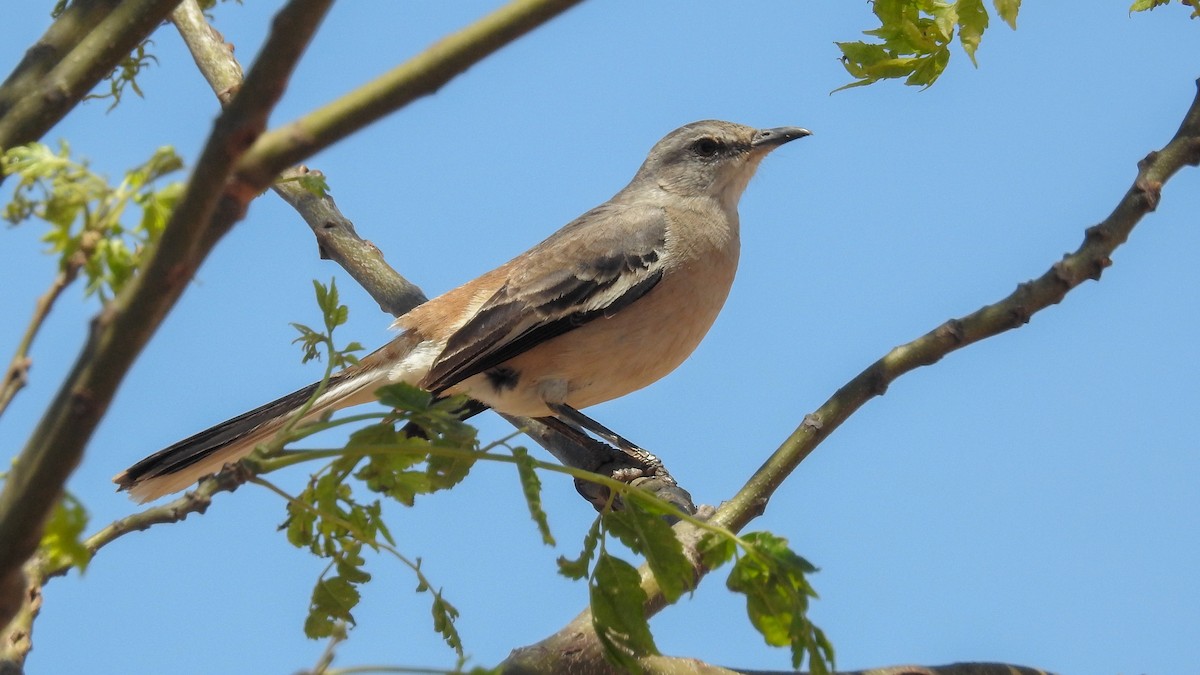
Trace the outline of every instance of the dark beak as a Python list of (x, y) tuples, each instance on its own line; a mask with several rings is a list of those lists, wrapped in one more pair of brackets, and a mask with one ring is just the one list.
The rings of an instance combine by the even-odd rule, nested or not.
[(773, 148), (791, 141), (811, 135), (812, 131), (799, 127), (776, 127), (778, 128), (762, 129), (756, 132), (751, 142), (752, 148)]

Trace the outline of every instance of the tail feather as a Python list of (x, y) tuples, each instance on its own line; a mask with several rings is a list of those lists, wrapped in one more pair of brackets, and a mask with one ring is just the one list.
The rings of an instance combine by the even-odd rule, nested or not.
[[(134, 464), (113, 479), (119, 490), (128, 490), (134, 499), (143, 503), (186, 488), (204, 476), (218, 471), (226, 464), (234, 462), (248, 455), (258, 444), (271, 439), (311, 397), (320, 383), (314, 383), (257, 408), (209, 428), (159, 451)], [(327, 390), (315, 402), (305, 419), (311, 418), (328, 411), (371, 400), (375, 388), (381, 385), (377, 373), (344, 371), (330, 379)]]

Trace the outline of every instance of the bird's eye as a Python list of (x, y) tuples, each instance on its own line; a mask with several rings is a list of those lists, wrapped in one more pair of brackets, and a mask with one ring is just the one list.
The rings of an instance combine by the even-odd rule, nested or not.
[(718, 153), (722, 146), (720, 142), (713, 138), (709, 137), (703, 137), (694, 142), (691, 149), (698, 155), (702, 157), (712, 157)]

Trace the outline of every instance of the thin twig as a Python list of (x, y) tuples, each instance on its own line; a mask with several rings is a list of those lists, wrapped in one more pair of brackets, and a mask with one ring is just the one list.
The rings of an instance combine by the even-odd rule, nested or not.
[(30, 352), (33, 342), (44, 323), (56, 300), (75, 278), (78, 267), (69, 267), (58, 272), (47, 291), (37, 298), (31, 319), (17, 347), (0, 384), (0, 416), (2, 416), (12, 399), (28, 383), (28, 373), (32, 363)]

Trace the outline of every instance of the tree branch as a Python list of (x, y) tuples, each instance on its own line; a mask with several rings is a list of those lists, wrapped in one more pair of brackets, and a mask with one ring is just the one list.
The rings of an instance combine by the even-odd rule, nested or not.
[(24, 57), (0, 86), (0, 118), (19, 100), (30, 94), (51, 69), (58, 65), (67, 54), (120, 4), (120, 0), (77, 0), (66, 7), (37, 42), (28, 48)]
[(444, 38), (395, 69), (339, 99), (295, 121), (263, 135), (245, 155), (238, 172), (253, 183), (268, 183), (284, 169), (417, 99), (433, 93), (468, 68), (533, 29), (543, 24), (582, 0), (515, 0), (458, 32)]
[[(370, 114), (358, 115), (339, 105), (334, 119), (353, 120), (349, 127), (336, 125), (340, 136), (270, 145), (278, 153), (261, 155), (277, 163), (243, 162), (245, 150), (253, 147), (298, 58), (330, 5), (330, 0), (292, 0), (277, 16), (267, 40), (244, 85), (218, 120), (184, 195), (173, 214), (156, 249), (137, 278), (93, 322), (90, 336), (77, 361), (16, 461), (0, 493), (0, 563), (0, 597), (0, 618), (0, 626), (6, 623), (20, 602), (10, 603), (12, 589), (24, 588), (20, 566), (35, 551), (44, 521), (127, 370), (212, 247), (244, 213), (249, 201), (268, 187), (289, 160), (279, 160), (284, 156), (300, 159), (390, 111), (432, 91), (509, 41), (546, 21), (580, 0), (518, 0), (440, 44), (399, 69), (400, 77), (383, 77), (384, 85), (362, 100)], [(25, 129), (12, 114), (0, 120), (0, 131)], [(121, 4), (142, 9), (149, 0)], [(76, 50), (83, 50), (92, 38), (90, 34)], [(102, 25), (111, 26), (115, 12)], [(16, 107), (24, 112), (25, 98)], [(89, 51), (79, 58), (95, 58)], [(55, 113), (61, 117), (69, 105)]]
[[(260, 133), (290, 74), (332, 0), (291, 0), (278, 15), (258, 61), (247, 78), (247, 85), (219, 119), (197, 164), (196, 169), (157, 246), (141, 273), (92, 323), (91, 334), (75, 364), (14, 465), (0, 493), (0, 567), (0, 580), (19, 574), (21, 563), (34, 552), (45, 520), (128, 369), (214, 244), (242, 214), (259, 190), (236, 180), (227, 182), (240, 155)], [(0, 616), (0, 624), (7, 623), (9, 616)]]
[(35, 302), (34, 312), (0, 384), (0, 416), (2, 416), (8, 405), (15, 396), (27, 383), (29, 370), (33, 362), (29, 354), (33, 342), (44, 323), (55, 302), (74, 279), (79, 268), (73, 264), (57, 273), (49, 288)]
[[(387, 264), (378, 248), (358, 236), (351, 221), (340, 212), (329, 195), (318, 196), (300, 185), (297, 179), (311, 174), (306, 167), (298, 166), (285, 171), (272, 186), (273, 190), (299, 213), (309, 225), (317, 239), (322, 259), (332, 259), (344, 268), (379, 303), (382, 310), (394, 316), (399, 316), (427, 299), (418, 287), (407, 280)], [(172, 14), (171, 19), (193, 56), (197, 66), (224, 107), (242, 84), (242, 69), (231, 49), (216, 30), (209, 25), (195, 0), (183, 0)]]
[[(1196, 81), (1198, 92), (1174, 137), (1160, 150), (1149, 153), (1138, 165), (1138, 173), (1132, 185), (1105, 221), (1087, 229), (1080, 248), (1055, 263), (1040, 278), (1020, 284), (1015, 292), (962, 318), (949, 320), (923, 336), (894, 349), (856, 376), (804, 420), (734, 497), (717, 509), (708, 522), (738, 532), (762, 512), (776, 489), (823, 440), (871, 398), (882, 395), (893, 380), (920, 367), (934, 364), (952, 351), (1027, 324), (1033, 314), (1061, 301), (1067, 293), (1088, 279), (1098, 280), (1103, 269), (1111, 265), (1111, 253), (1123, 243), (1143, 216), (1157, 208), (1163, 184), (1184, 166), (1200, 166), (1200, 80)], [(564, 628), (537, 644), (515, 650), (501, 666), (504, 672), (533, 672), (533, 663), (544, 672), (611, 673), (592, 627), (591, 610), (586, 610)], [(647, 565), (640, 568), (649, 617), (667, 604)], [(685, 522), (675, 529), (686, 547), (694, 547), (701, 531)], [(710, 571), (696, 561), (697, 582)], [(959, 670), (954, 672), (1008, 672)], [(902, 673), (926, 671), (901, 669)]]
[[(127, 0), (110, 6), (104, 2), (87, 3), (77, 11), (66, 11), (29, 52), (0, 89), (0, 150), (37, 140), (60, 120), (104, 77), (162, 22), (179, 0)], [(59, 52), (68, 48), (70, 52), (63, 56)], [(83, 30), (89, 31), (80, 39)]]

